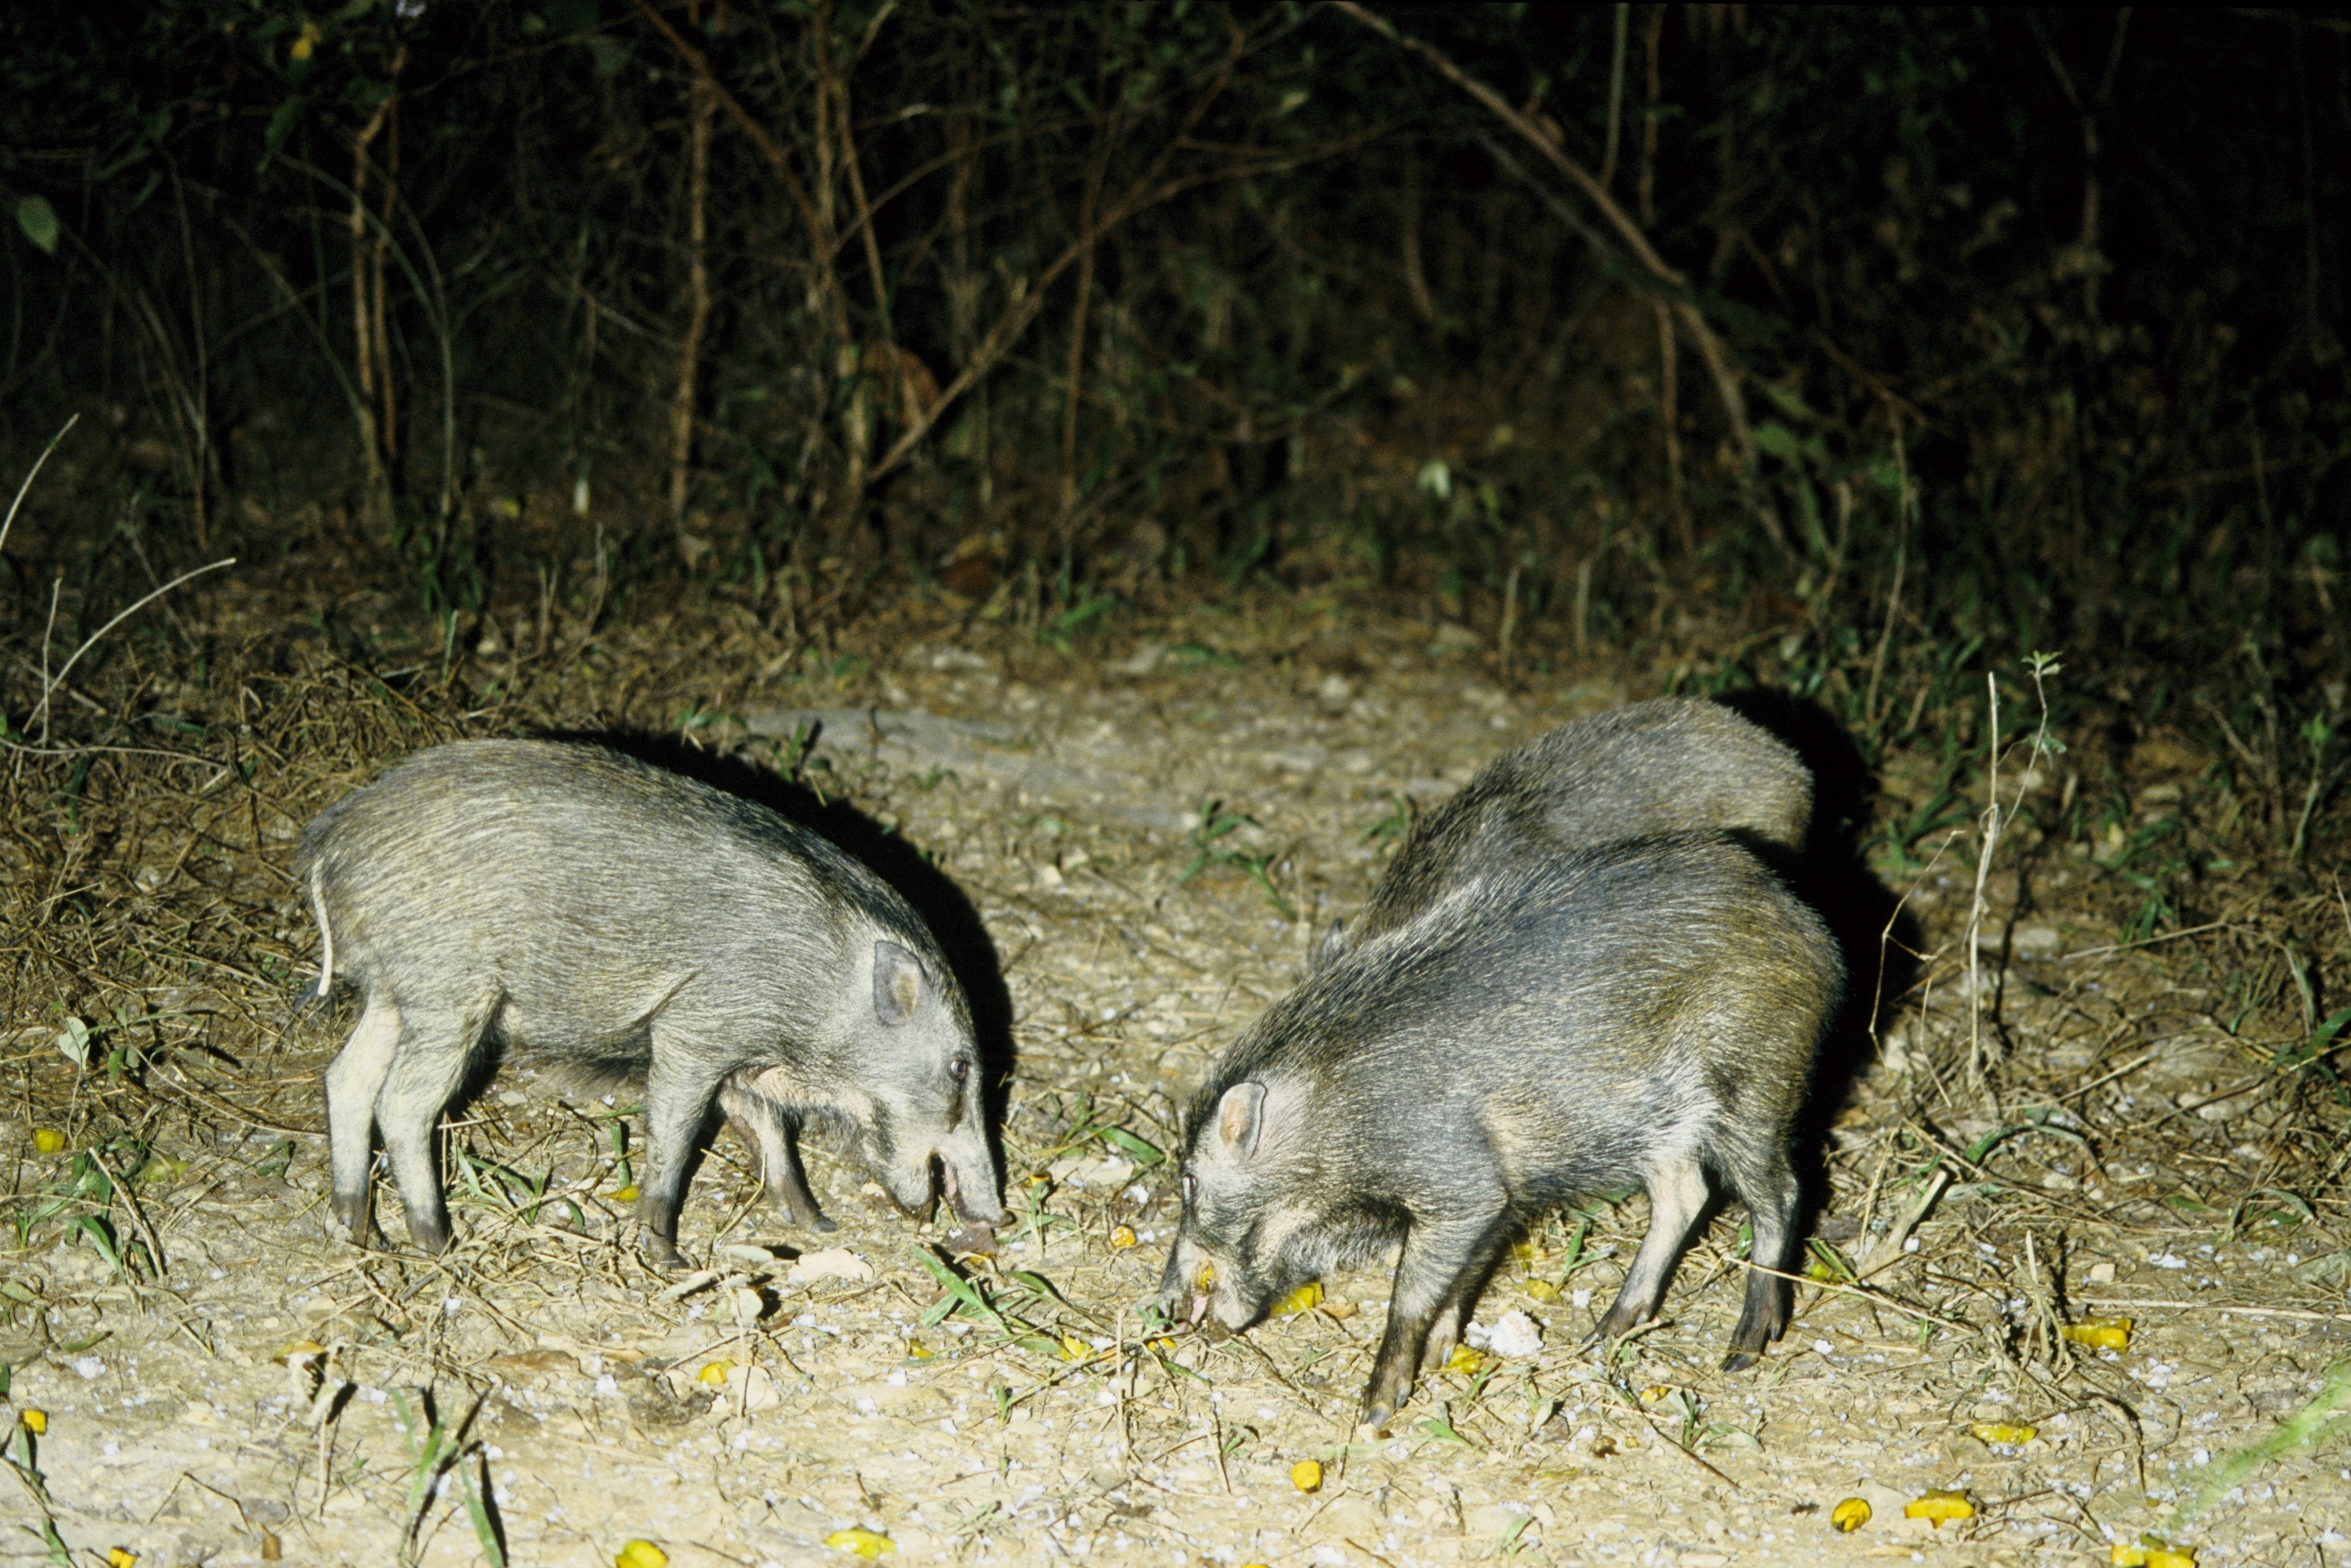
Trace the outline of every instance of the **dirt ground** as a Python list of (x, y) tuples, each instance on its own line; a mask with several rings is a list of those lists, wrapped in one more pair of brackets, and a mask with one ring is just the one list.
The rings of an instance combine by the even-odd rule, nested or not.
[[(19, 910), (83, 910), (86, 933), (12, 937), (17, 975), (0, 1140), (14, 1173), (0, 1352), (18, 1419), (0, 1551), (9, 1561), (147, 1563), (803, 1563), (888, 1551), (897, 1562), (1343, 1564), (2108, 1562), (2147, 1531), (2210, 1565), (2351, 1562), (2351, 1324), (2339, 1112), (2264, 1066), (2309, 1020), (2239, 1012), (2220, 942), (2265, 953), (2258, 918), (2134, 942), (2097, 843), (2016, 842), (1996, 855), (1980, 977), (1967, 978), (1973, 839), (1874, 864), (1917, 921), (1918, 985), (1885, 999), (1881, 1051), (1823, 1115), (1820, 1266), (1788, 1339), (1753, 1373), (1716, 1372), (1742, 1285), (1734, 1207), (1680, 1265), (1662, 1322), (1613, 1347), (1583, 1345), (1646, 1224), (1640, 1195), (1599, 1201), (1540, 1227), (1477, 1309), (1481, 1330), (1520, 1313), (1541, 1336), (1430, 1373), (1384, 1438), (1358, 1441), (1351, 1422), (1387, 1295), (1378, 1270), (1327, 1281), (1322, 1302), (1233, 1338), (1151, 1332), (1140, 1317), (1170, 1236), (1176, 1109), (1225, 1043), (1297, 977), (1313, 929), (1360, 903), (1406, 821), (1502, 748), (1573, 716), (1660, 690), (1670, 668), (1520, 669), (1507, 685), (1474, 634), (1305, 601), (1187, 611), (1136, 640), (1072, 655), (943, 615), (799, 653), (749, 611), (713, 612), (708, 633), (493, 626), (440, 690), (438, 648), (406, 659), (365, 603), (333, 606), (312, 632), (253, 612), (245, 674), (201, 688), (162, 651), (127, 652), (149, 739), (99, 755), (72, 783), (79, 838), (16, 838)], [(948, 1264), (944, 1228), (878, 1207), (818, 1138), (807, 1163), (839, 1233), (815, 1237), (756, 1207), (744, 1151), (722, 1137), (695, 1183), (680, 1241), (707, 1270), (679, 1280), (641, 1263), (627, 1219), (627, 1103), (568, 1103), (502, 1076), (449, 1124), (455, 1247), (437, 1260), (406, 1251), (388, 1183), (379, 1196), (391, 1250), (355, 1250), (328, 1223), (320, 1074), (350, 1014), (288, 1020), (313, 942), (286, 875), (297, 826), (387, 755), (453, 734), (631, 728), (799, 778), (978, 916), (1009, 999), (1006, 1228), (997, 1254)], [(2194, 803), (2199, 762), (2139, 751), (2123, 770), (2124, 832)], [(1926, 756), (1889, 764), (1880, 817), (1915, 812), (1935, 783)], [(2129, 1318), (2119, 1349), (2064, 1338), (2061, 1325)], [(1905, 1508), (1940, 1488), (1970, 1513), (1933, 1528)]]

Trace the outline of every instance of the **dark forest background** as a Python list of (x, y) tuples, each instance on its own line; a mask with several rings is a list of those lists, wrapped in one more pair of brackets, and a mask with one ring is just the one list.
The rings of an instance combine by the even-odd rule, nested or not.
[(1161, 598), (1267, 585), (1392, 600), (1470, 629), (1503, 664), (1711, 632), (1718, 679), (1769, 680), (1830, 702), (1872, 748), (1916, 729), (1931, 697), (2035, 649), (2063, 649), (2116, 702), (2220, 719), (2245, 766), (2323, 769), (2339, 749), (2346, 421), (2345, 250), (2351, 189), (2351, 23), (2341, 11), (1132, 4), (162, 1), (7, 7), (0, 25), (0, 443), (19, 475), (70, 413), (81, 416), (1, 556), (12, 621), (58, 612), (60, 639), (176, 571), (231, 553), (396, 584), (454, 637), (485, 604), (533, 602), (584, 558), (622, 594), (684, 584), (839, 617), (914, 590), (1067, 645)]

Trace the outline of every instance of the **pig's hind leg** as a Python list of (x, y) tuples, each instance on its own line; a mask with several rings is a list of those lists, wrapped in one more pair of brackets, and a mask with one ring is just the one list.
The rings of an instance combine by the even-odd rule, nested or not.
[(1787, 1276), (1798, 1270), (1802, 1238), (1796, 1230), (1801, 1190), (1782, 1143), (1776, 1140), (1761, 1152), (1751, 1153), (1729, 1171), (1729, 1179), (1749, 1209), (1751, 1232), (1750, 1263), (1742, 1310), (1722, 1365), (1724, 1371), (1739, 1371), (1753, 1365), (1770, 1343), (1780, 1339), (1791, 1319), (1792, 1282)]
[(1375, 1427), (1384, 1424), (1408, 1400), (1432, 1333), (1442, 1317), (1457, 1333), (1469, 1305), (1495, 1267), (1512, 1230), (1511, 1218), (1499, 1209), (1489, 1217), (1434, 1225), (1415, 1225), (1406, 1235), (1394, 1279), (1386, 1323), (1359, 1414), (1360, 1422)]
[(719, 1101), (729, 1125), (757, 1157), (765, 1196), (795, 1224), (823, 1233), (834, 1232), (839, 1227), (822, 1213), (808, 1186), (798, 1151), (798, 1127), (767, 1098), (727, 1084), (720, 1087)]
[(376, 1239), (369, 1211), (376, 1106), (401, 1040), (402, 1017), (388, 991), (371, 986), (359, 1023), (325, 1072), (334, 1212), (353, 1244), (366, 1247)]
[(489, 995), (466, 1005), (439, 1009), (409, 1008), (400, 1017), (398, 1044), (376, 1099), (375, 1116), (402, 1201), (410, 1239), (422, 1250), (437, 1255), (448, 1247), (450, 1232), (434, 1150), (434, 1134), (442, 1113), (464, 1082), (500, 998)]
[(1615, 1300), (1593, 1333), (1596, 1341), (1621, 1335), (1656, 1314), (1674, 1267), (1710, 1195), (1705, 1170), (1695, 1150), (1675, 1152), (1654, 1162), (1645, 1182), (1651, 1203), (1651, 1223)]

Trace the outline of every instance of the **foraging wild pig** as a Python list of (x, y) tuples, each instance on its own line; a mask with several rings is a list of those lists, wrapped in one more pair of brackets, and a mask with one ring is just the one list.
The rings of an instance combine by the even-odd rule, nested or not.
[[(1756, 1264), (1784, 1271), (1798, 1261), (1797, 1187), (1787, 1144), (1823, 1028), (1843, 988), (1842, 960), (1823, 925), (1746, 846), (1724, 833), (1687, 833), (1621, 841), (1492, 870), (1364, 942), (1273, 1005), (1231, 1049), (1195, 1100), (1186, 1123), (1182, 1219), (1160, 1289), (1165, 1312), (1244, 1329), (1290, 1290), (1401, 1241), (1385, 1329), (1361, 1408), (1364, 1422), (1384, 1423), (1408, 1396), (1426, 1343), (1445, 1353), (1514, 1235), (1548, 1208), (1634, 1182), (1650, 1194), (1652, 1224), (1598, 1333), (1614, 1336), (1655, 1314), (1675, 1262), (1719, 1176), (1748, 1207)], [(1743, 1368), (1784, 1330), (1791, 1305), (1786, 1280), (1752, 1270), (1724, 1367)]]
[(1353, 924), (1334, 922), (1318, 944), (1311, 967), (1323, 967), (1351, 946), (1405, 922), (1462, 881), (1536, 853), (1552, 853), (1650, 834), (1698, 830), (1731, 831), (1792, 850), (1803, 843), (1812, 809), (1813, 778), (1794, 751), (1770, 732), (1720, 705), (1701, 699), (1656, 699), (1616, 708), (1562, 726), (1493, 759), (1461, 789), (1417, 824)]
[(793, 1141), (803, 1119), (841, 1133), (904, 1208), (930, 1205), (935, 1155), (948, 1197), (967, 1220), (996, 1221), (999, 1179), (984, 1124), (978, 1058), (966, 997), (925, 925), (893, 890), (828, 841), (750, 802), (598, 747), (529, 741), (474, 741), (425, 750), (329, 808), (305, 829), (296, 862), (320, 930), (319, 999), (343, 978), (363, 989), (363, 1016), (326, 1074), (336, 1214), (356, 1242), (367, 1239), (371, 1122), (381, 1131), (413, 1241), (437, 1253), (449, 1239), (432, 1140), (438, 1118), (486, 1047), (509, 1062), (644, 1087), (648, 1153), (638, 1211), (656, 1260), (673, 1264), (686, 1165), (716, 1101), (758, 1152), (766, 1192), (797, 1220), (829, 1227), (805, 1187)]

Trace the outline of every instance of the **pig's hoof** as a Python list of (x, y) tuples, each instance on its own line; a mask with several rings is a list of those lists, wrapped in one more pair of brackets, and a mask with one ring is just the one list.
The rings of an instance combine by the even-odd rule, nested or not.
[(647, 1263), (656, 1270), (671, 1272), (686, 1271), (692, 1266), (674, 1243), (658, 1239), (652, 1239), (643, 1245), (643, 1253)]
[(983, 1222), (972, 1222), (948, 1231), (943, 1239), (950, 1254), (993, 1256), (997, 1250), (997, 1239), (994, 1228)]
[(839, 1228), (838, 1223), (820, 1212), (807, 1222), (807, 1228), (820, 1233), (830, 1234), (836, 1232)]
[(1760, 1351), (1733, 1350), (1724, 1357), (1720, 1369), (1727, 1373), (1742, 1372), (1759, 1364)]

